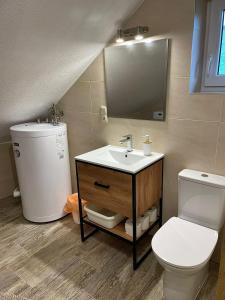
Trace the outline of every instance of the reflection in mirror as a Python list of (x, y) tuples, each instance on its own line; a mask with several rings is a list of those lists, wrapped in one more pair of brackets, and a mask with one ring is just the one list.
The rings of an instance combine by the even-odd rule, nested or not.
[(168, 39), (163, 39), (149, 42), (144, 42), (126, 45), (106, 47), (104, 52), (105, 66), (106, 94), (108, 114), (109, 117), (129, 118), (133, 119), (154, 120), (165, 120), (166, 100), (167, 72), (168, 50)]

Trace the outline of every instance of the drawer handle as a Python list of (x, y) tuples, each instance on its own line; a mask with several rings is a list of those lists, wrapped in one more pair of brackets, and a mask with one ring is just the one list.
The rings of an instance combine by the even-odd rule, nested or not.
[(96, 181), (95, 180), (94, 185), (105, 189), (109, 189), (110, 187), (110, 185), (102, 184)]

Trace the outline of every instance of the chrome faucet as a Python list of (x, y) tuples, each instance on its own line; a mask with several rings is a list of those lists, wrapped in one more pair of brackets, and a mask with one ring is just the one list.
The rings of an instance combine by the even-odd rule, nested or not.
[(120, 140), (120, 144), (127, 143), (127, 152), (129, 152), (133, 151), (133, 136), (130, 134), (123, 136), (123, 139)]
[(49, 113), (50, 115), (51, 123), (55, 126), (59, 125), (60, 122), (62, 117), (64, 116), (62, 115), (64, 115), (62, 111), (60, 111), (58, 107), (54, 104), (53, 104), (50, 109)]

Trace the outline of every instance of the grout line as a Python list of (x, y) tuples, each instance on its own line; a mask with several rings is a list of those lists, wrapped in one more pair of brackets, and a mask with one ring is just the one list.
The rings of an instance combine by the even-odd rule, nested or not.
[(9, 144), (11, 144), (11, 141), (8, 141), (4, 142), (0, 142), (0, 145)]
[(220, 133), (222, 120), (223, 116), (224, 102), (223, 98), (221, 99), (222, 101), (222, 108), (220, 114), (220, 121), (218, 125), (217, 136), (216, 142), (216, 146), (214, 160), (214, 171), (216, 168), (216, 162), (218, 153), (219, 143)]
[(214, 169), (216, 169), (216, 163), (218, 152), (219, 145), (219, 141), (221, 126), (221, 122), (218, 126), (217, 138), (216, 143), (215, 155), (214, 160)]
[[(207, 123), (219, 123), (224, 124), (225, 122), (225, 121), (221, 122), (220, 120), (211, 120), (213, 121), (208, 120), (194, 119), (184, 118), (180, 118), (168, 117), (167, 120), (171, 120), (188, 121), (198, 122)], [(124, 121), (125, 120), (130, 122), (134, 121), (135, 122), (152, 122), (156, 123), (158, 121), (150, 120), (132, 119), (121, 118), (115, 117), (111, 117), (109, 118), (115, 119), (119, 119)], [(95, 115), (95, 116), (100, 114), (97, 112), (83, 111), (81, 112), (76, 112), (79, 114), (85, 114), (89, 113)], [(161, 124), (165, 124), (166, 122), (164, 121), (162, 122), (159, 123)]]
[[(91, 111), (75, 111), (75, 114), (79, 115), (80, 114), (91, 114)], [(69, 117), (73, 116), (74, 118), (74, 112), (72, 111), (64, 113), (68, 115), (66, 116), (71, 116)], [(66, 118), (65, 117), (65, 122), (67, 122)]]
[(222, 120), (223, 118), (223, 114), (225, 106), (225, 102), (223, 98), (222, 99), (222, 106), (220, 119), (220, 123), (218, 127), (218, 131), (217, 138), (216, 147), (215, 156), (214, 163), (216, 169), (216, 164), (218, 152), (220, 140), (221, 124), (223, 124)]
[(176, 79), (189, 79), (190, 81), (190, 76), (176, 75), (171, 75), (171, 78)]
[(199, 122), (206, 123), (221, 123), (220, 120), (216, 120), (212, 121), (208, 120), (203, 120), (184, 118), (176, 118), (168, 117), (167, 120), (172, 120), (187, 121)]
[(92, 112), (93, 107), (92, 92), (92, 84), (90, 80), (89, 85), (89, 102), (90, 108), (89, 106), (90, 112), (91, 114)]
[(221, 117), (221, 121), (220, 119), (221, 123), (224, 123), (225, 121), (223, 121), (223, 117), (225, 110), (225, 101), (222, 97), (222, 104)]
[(224, 101), (222, 97), (221, 96), (222, 106), (221, 104), (222, 108), (221, 106), (220, 117), (220, 124), (222, 122), (223, 116), (224, 105)]
[(106, 81), (102, 80), (79, 80), (79, 82), (86, 83), (103, 83)]

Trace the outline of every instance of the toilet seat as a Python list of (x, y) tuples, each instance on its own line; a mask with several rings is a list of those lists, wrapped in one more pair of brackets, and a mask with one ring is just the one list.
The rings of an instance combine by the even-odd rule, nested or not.
[(218, 232), (209, 228), (187, 221), (177, 217), (172, 217), (162, 226), (154, 236), (152, 240), (152, 248), (155, 254), (165, 263), (177, 268), (196, 268), (200, 266), (205, 264), (210, 258), (215, 247), (218, 239)]

